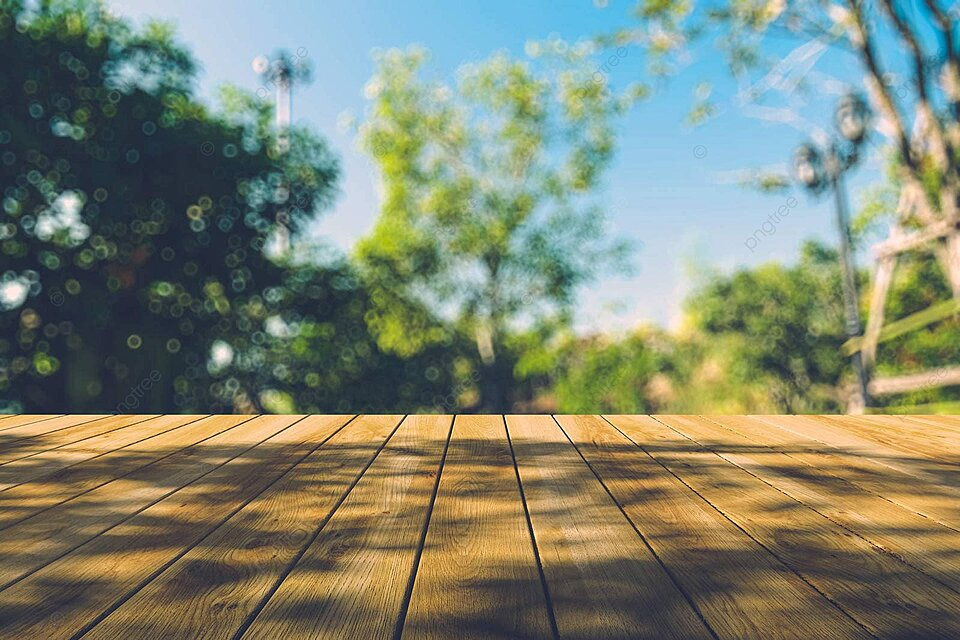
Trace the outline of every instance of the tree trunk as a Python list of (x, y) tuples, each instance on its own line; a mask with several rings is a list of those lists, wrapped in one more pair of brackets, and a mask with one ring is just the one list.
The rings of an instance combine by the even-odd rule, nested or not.
[(479, 324), (476, 330), (476, 341), (479, 358), (479, 391), (480, 395), (478, 406), (481, 411), (492, 413), (504, 413), (510, 408), (510, 386), (513, 380), (512, 367), (497, 339), (499, 335), (497, 329), (493, 327), (491, 322)]
[(504, 359), (500, 358), (489, 364), (481, 364), (480, 391), (480, 399), (479, 406), (481, 411), (488, 413), (504, 413), (510, 410), (510, 395), (512, 380), (512, 372), (509, 367), (505, 366)]

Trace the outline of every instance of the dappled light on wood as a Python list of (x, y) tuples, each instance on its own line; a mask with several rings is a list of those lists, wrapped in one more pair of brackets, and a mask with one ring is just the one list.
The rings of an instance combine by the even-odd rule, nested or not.
[(960, 636), (960, 423), (958, 417), (714, 416), (448, 416), (374, 416), (33, 415), (0, 417), (0, 638), (363, 638), (555, 637), (588, 638), (943, 638)]

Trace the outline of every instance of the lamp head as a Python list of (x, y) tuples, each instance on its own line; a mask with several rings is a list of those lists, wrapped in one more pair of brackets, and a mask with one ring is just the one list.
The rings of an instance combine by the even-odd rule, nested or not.
[(836, 108), (835, 123), (838, 131), (845, 139), (856, 145), (860, 144), (865, 138), (870, 124), (871, 114), (869, 107), (864, 99), (859, 94), (851, 93), (843, 97)]
[(823, 159), (819, 150), (812, 143), (806, 143), (798, 147), (793, 157), (793, 174), (796, 180), (809, 190), (815, 192), (821, 191), (825, 185), (825, 177)]
[(268, 70), (269, 66), (269, 62), (268, 58), (264, 55), (259, 55), (255, 57), (252, 63), (252, 67), (255, 73), (262, 75)]

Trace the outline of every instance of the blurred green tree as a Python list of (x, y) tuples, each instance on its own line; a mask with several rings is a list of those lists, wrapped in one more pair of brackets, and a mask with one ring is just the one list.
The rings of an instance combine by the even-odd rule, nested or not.
[(391, 50), (376, 56), (377, 70), (365, 89), (372, 105), (359, 129), (361, 144), (373, 157), (384, 181), (384, 203), (374, 230), (356, 248), (356, 258), (372, 291), (373, 309), (367, 320), (383, 349), (409, 356), (431, 345), (468, 340), (476, 345), (471, 367), (478, 376), (478, 407), (492, 412), (509, 409), (517, 355), (508, 348), (508, 334), (528, 325), (553, 326), (568, 319), (576, 290), (605, 267), (625, 265), (626, 245), (604, 240), (602, 212), (591, 198), (614, 152), (614, 121), (641, 93), (634, 87), (615, 95), (591, 62), (591, 45), (553, 41), (528, 45), (529, 60), (513, 59), (504, 54), (460, 67), (454, 86), (422, 77), (428, 55), (423, 49)]
[[(956, 221), (960, 215), (960, 40), (957, 32), (960, 15), (957, 4), (938, 0), (913, 2), (842, 0), (837, 2), (748, 0), (723, 3), (636, 1), (627, 26), (599, 38), (601, 44), (641, 48), (653, 76), (662, 78), (682, 72), (705, 50), (722, 54), (739, 85), (735, 101), (755, 107), (753, 114), (770, 120), (795, 124), (803, 122), (802, 105), (816, 108), (825, 88), (823, 74), (814, 73), (817, 60), (848, 61), (850, 71), (861, 75), (851, 81), (867, 92), (875, 115), (876, 139), (885, 141), (889, 172), (883, 184), (865, 197), (863, 213), (853, 225), (862, 245), (885, 239), (891, 221), (908, 230)], [(960, 236), (953, 234), (922, 245), (902, 263), (887, 305), (887, 322), (921, 310), (918, 299), (930, 304), (960, 295)], [(926, 327), (916, 337), (904, 336), (878, 350), (877, 374), (910, 373), (929, 370), (933, 381), (944, 363), (957, 363), (957, 323), (955, 318)], [(697, 85), (688, 121), (700, 123), (717, 112), (717, 96), (706, 78)], [(758, 171), (749, 173), (744, 181), (763, 190), (778, 190), (789, 186), (788, 177)], [(909, 405), (922, 400), (941, 402), (960, 393), (960, 389), (938, 390), (934, 384), (901, 400)], [(889, 407), (902, 401), (881, 399)]]
[(773, 263), (754, 268), (742, 268), (729, 275), (710, 271), (699, 274), (699, 283), (686, 300), (683, 324), (673, 333), (644, 327), (618, 339), (611, 336), (569, 337), (531, 368), (547, 375), (549, 381), (540, 383), (551, 390), (557, 410), (564, 412), (648, 413), (653, 412), (700, 413), (709, 412), (728, 413), (833, 412), (841, 409), (846, 361), (839, 348), (845, 339), (839, 289), (841, 285), (834, 252), (816, 243), (805, 243), (798, 262), (790, 267)]
[(0, 11), (0, 94), (0, 182), (3, 186), (0, 236), (0, 399), (7, 410), (60, 411), (239, 411), (291, 408), (308, 410), (429, 406), (447, 390), (444, 359), (432, 353), (413, 363), (381, 354), (362, 326), (370, 301), (345, 262), (276, 262), (264, 254), (277, 208), (284, 207), (297, 231), (332, 199), (339, 166), (323, 141), (305, 129), (294, 129), (288, 153), (278, 154), (273, 147), (270, 105), (235, 89), (224, 91), (224, 112), (214, 113), (194, 99), (195, 64), (166, 25), (150, 24), (138, 32), (93, 1), (67, 0), (47, 3), (4, 2)]
[(0, 110), (0, 183), (4, 184), (2, 228), (3, 284), (0, 349), (0, 389), (13, 409), (56, 410), (145, 410), (152, 407), (251, 409), (260, 404), (248, 381), (232, 380), (232, 394), (211, 392), (211, 374), (228, 366), (237, 350), (236, 336), (258, 334), (260, 308), (270, 303), (270, 287), (280, 284), (282, 271), (262, 254), (276, 206), (289, 202), (297, 225), (330, 200), (338, 168), (322, 141), (301, 130), (288, 156), (273, 154), (263, 126), (270, 114), (264, 105), (230, 117), (214, 115), (191, 97), (195, 66), (188, 53), (175, 43), (170, 28), (154, 23), (137, 32), (108, 13), (101, 4), (81, 0), (50, 3), (5, 2), (0, 17), (0, 88), (6, 96)]
[(557, 366), (553, 388), (556, 398), (556, 410), (562, 413), (653, 413), (666, 410), (675, 395), (671, 378), (675, 376), (674, 365), (678, 362), (677, 341), (665, 332), (651, 328), (641, 328), (619, 339), (608, 336), (572, 339), (565, 342), (556, 354)]
[(677, 383), (689, 393), (678, 394), (676, 405), (685, 411), (708, 410), (711, 405), (720, 411), (751, 412), (763, 411), (795, 413), (838, 410), (841, 406), (841, 377), (847, 363), (839, 348), (844, 341), (840, 275), (835, 251), (809, 241), (802, 248), (800, 261), (791, 266), (768, 264), (752, 269), (741, 269), (728, 276), (713, 275), (702, 282), (686, 302), (686, 330), (691, 340), (700, 344), (696, 366), (689, 368), (689, 384)]
[(262, 315), (266, 338), (261, 344), (250, 344), (246, 350), (248, 357), (235, 364), (244, 370), (244, 376), (258, 379), (256, 387), (264, 390), (266, 408), (273, 412), (434, 411), (452, 412), (458, 403), (450, 394), (457, 386), (455, 363), (459, 356), (457, 345), (433, 345), (412, 356), (402, 357), (382, 351), (366, 328), (365, 315), (374, 310), (369, 295), (350, 263), (321, 247), (312, 247), (307, 252), (301, 244), (300, 258), (287, 265), (281, 286), (276, 288), (274, 300), (278, 313)]

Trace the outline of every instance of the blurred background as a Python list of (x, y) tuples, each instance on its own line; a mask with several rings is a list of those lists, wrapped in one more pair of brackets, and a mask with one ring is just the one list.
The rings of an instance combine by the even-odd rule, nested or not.
[(960, 200), (960, 6), (941, 0), (821, 0), (474, 2), (387, 1), (250, 3), (222, 0), (2, 0), (0, 21), (0, 412), (579, 412), (658, 413), (960, 412)]

